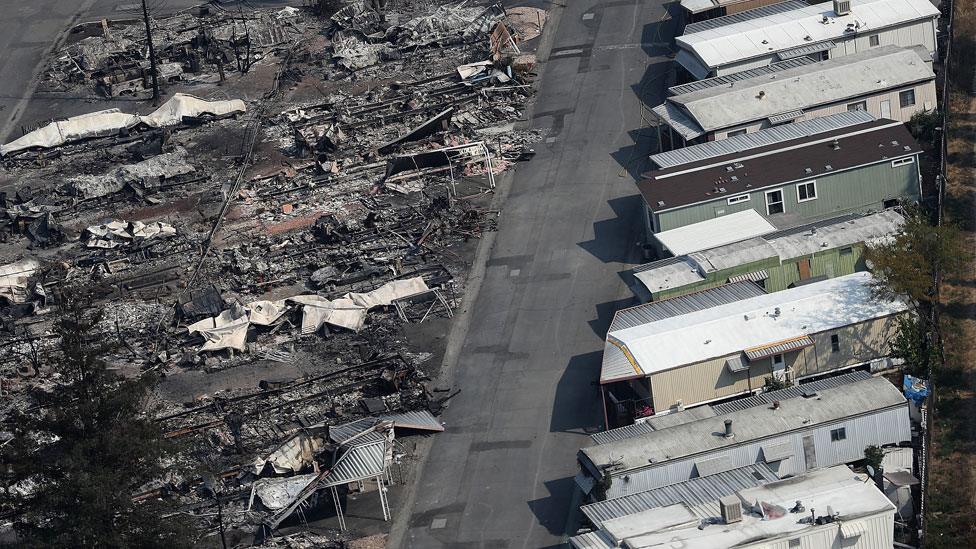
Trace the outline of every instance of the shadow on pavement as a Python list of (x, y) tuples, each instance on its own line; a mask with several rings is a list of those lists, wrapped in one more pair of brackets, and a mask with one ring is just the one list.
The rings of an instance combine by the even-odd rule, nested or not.
[(597, 318), (587, 322), (595, 334), (602, 339), (605, 339), (615, 313), (618, 310), (638, 304), (637, 299), (632, 296), (625, 298), (602, 303), (596, 305), (597, 314)]
[(557, 385), (550, 423), (550, 432), (569, 432), (583, 434), (593, 432), (601, 423), (598, 399), (599, 394), (595, 385), (598, 380), (602, 354), (602, 350), (572, 356)]
[(534, 500), (528, 502), (529, 507), (541, 525), (547, 529), (549, 533), (555, 536), (561, 536), (566, 534), (565, 529), (574, 491), (576, 488), (573, 476), (545, 482), (544, 484), (550, 495), (547, 497)]
[(612, 218), (594, 222), (594, 240), (580, 242), (576, 244), (604, 263), (618, 262), (627, 264), (633, 256), (641, 225), (640, 220), (640, 210), (643, 200), (639, 194), (610, 199), (608, 203), (615, 214)]

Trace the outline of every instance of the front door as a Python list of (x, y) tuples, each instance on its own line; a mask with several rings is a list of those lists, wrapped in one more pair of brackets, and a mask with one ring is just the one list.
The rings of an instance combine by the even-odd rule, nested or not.
[(891, 119), (891, 111), (890, 100), (883, 100), (880, 105), (881, 115), (882, 118)]
[(805, 280), (810, 278), (811, 264), (809, 259), (805, 259), (798, 262), (799, 274), (800, 280)]
[(808, 435), (803, 437), (802, 441), (805, 461), (807, 470), (815, 469), (817, 466), (816, 452), (812, 435)]

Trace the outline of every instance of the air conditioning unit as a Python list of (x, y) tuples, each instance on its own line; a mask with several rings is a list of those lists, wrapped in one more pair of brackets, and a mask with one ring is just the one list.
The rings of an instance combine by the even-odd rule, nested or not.
[(850, 4), (850, 0), (833, 0), (834, 10), (835, 14), (838, 16), (848, 15), (851, 11)]
[(888, 358), (878, 358), (870, 361), (870, 372), (873, 373), (882, 372), (887, 370), (891, 368), (891, 360)]
[(729, 524), (742, 521), (742, 511), (741, 502), (737, 496), (731, 495), (719, 499), (719, 504), (722, 518), (725, 524)]

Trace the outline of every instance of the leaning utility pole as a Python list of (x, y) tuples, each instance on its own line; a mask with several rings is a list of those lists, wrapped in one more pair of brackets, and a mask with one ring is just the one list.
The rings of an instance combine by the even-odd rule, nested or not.
[(149, 12), (147, 7), (146, 0), (142, 0), (141, 2), (146, 34), (150, 64), (151, 77), (153, 93), (152, 97), (154, 105), (158, 105), (160, 96), (157, 73), (156, 59), (150, 24)]

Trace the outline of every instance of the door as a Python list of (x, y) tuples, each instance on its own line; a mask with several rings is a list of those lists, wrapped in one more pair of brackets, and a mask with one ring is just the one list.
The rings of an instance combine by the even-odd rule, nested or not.
[(805, 259), (798, 262), (799, 274), (800, 280), (805, 280), (810, 278), (811, 266), (810, 259)]
[(891, 111), (890, 100), (883, 100), (880, 105), (881, 117), (889, 119), (891, 118)]
[(803, 437), (802, 441), (806, 468), (808, 471), (817, 467), (816, 452), (812, 435), (808, 435)]

